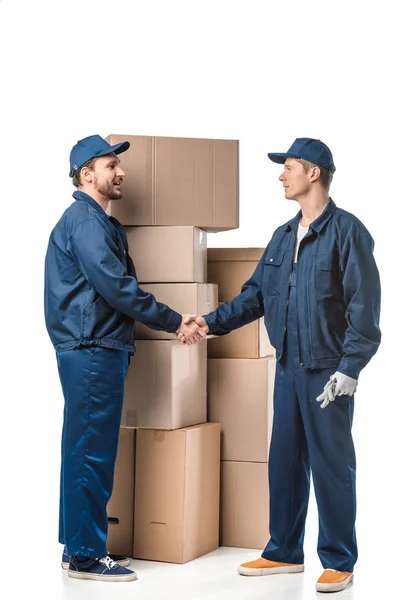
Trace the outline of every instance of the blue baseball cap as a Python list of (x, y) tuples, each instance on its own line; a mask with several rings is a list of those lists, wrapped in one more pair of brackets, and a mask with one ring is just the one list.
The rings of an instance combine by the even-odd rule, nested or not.
[(119, 154), (129, 149), (130, 145), (129, 141), (122, 142), (112, 146), (99, 135), (92, 135), (78, 141), (76, 145), (72, 149), (70, 155), (70, 169), (69, 176), (73, 177), (74, 173), (88, 161), (92, 159), (112, 153)]
[(297, 138), (286, 153), (268, 153), (268, 157), (275, 163), (283, 164), (287, 158), (300, 158), (306, 160), (326, 169), (333, 174), (336, 170), (334, 163), (332, 154), (328, 146), (318, 139), (306, 138)]

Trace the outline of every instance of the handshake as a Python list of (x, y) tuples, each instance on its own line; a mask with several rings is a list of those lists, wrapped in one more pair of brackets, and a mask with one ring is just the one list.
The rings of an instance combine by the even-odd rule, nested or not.
[(202, 316), (194, 315), (188, 315), (183, 315), (181, 324), (175, 335), (181, 344), (189, 345), (199, 343), (207, 335), (209, 328), (205, 320)]

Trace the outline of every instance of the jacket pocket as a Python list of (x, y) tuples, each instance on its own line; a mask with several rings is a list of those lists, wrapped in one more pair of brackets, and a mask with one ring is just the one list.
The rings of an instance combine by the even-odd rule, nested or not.
[(279, 250), (271, 250), (266, 254), (265, 258), (263, 274), (263, 296), (268, 296), (280, 294), (282, 274), (282, 267), (285, 251)]
[(115, 319), (115, 312), (105, 300), (102, 296), (98, 296), (95, 301), (86, 307), (85, 312), (85, 318), (84, 337), (87, 338), (97, 337), (103, 335), (108, 332), (109, 326)]
[(339, 290), (340, 282), (338, 276), (338, 271), (335, 265), (332, 253), (327, 254), (320, 254), (315, 256), (315, 286), (319, 296), (328, 297), (336, 296)]

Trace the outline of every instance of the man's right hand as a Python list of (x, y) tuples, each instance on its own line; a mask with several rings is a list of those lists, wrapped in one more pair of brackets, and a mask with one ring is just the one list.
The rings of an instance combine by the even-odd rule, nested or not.
[(187, 336), (181, 324), (181, 326), (176, 335), (179, 340), (182, 344), (187, 344), (196, 343), (206, 336), (209, 331), (209, 328), (203, 316), (195, 315), (184, 315), (182, 322), (183, 325), (187, 327), (196, 327), (196, 335), (202, 337), (197, 337), (195, 341), (193, 336)]
[[(180, 326), (175, 335), (179, 340), (182, 344), (186, 344), (188, 345), (198, 343), (207, 335), (208, 327), (204, 319), (196, 315), (183, 315), (182, 321)], [(202, 320), (200, 324), (198, 320)]]

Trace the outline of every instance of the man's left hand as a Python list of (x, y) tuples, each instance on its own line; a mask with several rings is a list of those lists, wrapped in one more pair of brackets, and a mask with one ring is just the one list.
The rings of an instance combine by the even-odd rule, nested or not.
[(336, 396), (345, 395), (352, 396), (356, 392), (358, 381), (337, 371), (332, 375), (327, 383), (324, 387), (324, 391), (315, 399), (319, 402), (322, 402), (320, 408), (325, 408), (329, 403), (334, 401)]

